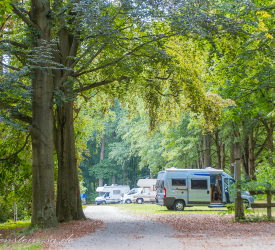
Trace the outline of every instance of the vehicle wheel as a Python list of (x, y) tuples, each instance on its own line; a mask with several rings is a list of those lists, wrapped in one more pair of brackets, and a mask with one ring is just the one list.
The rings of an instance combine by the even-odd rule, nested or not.
[(103, 200), (101, 204), (104, 205), (107, 203), (104, 201)]
[(100, 205), (100, 203), (96, 203), (96, 205)]
[(174, 207), (172, 206), (167, 207), (168, 210), (174, 210)]
[(127, 204), (131, 204), (131, 200), (129, 199), (128, 199), (124, 202)]
[(245, 207), (247, 209), (250, 207), (249, 202), (248, 200), (244, 199), (243, 200), (243, 207)]
[(140, 204), (144, 203), (143, 202), (143, 200), (144, 199), (141, 198), (137, 199), (137, 203)]
[(174, 204), (174, 209), (177, 211), (183, 211), (185, 207), (185, 202), (182, 200), (177, 200)]

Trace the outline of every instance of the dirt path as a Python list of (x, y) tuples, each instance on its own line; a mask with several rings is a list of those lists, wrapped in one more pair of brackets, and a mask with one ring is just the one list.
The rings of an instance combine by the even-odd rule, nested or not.
[(156, 249), (160, 250), (165, 249), (182, 249), (199, 250), (203, 249), (220, 250), (249, 250), (247, 249), (256, 250), (270, 250), (275, 249), (275, 222), (249, 223), (240, 223), (224, 222), (226, 218), (219, 215), (203, 214), (190, 214), (183, 212), (178, 214), (150, 216), (146, 216), (136, 215), (112, 206), (89, 206), (84, 211), (88, 218), (101, 220), (105, 222), (105, 226), (94, 233), (74, 240), (63, 245), (59, 245), (57, 249), (79, 249), (84, 250), (88, 249), (113, 250), (120, 249), (124, 250), (129, 249), (134, 250), (145, 249), (147, 250)]
[(109, 250), (114, 249), (129, 250), (127, 249), (135, 250), (144, 249), (149, 250), (153, 249), (160, 250), (168, 249), (172, 246), (177, 249), (184, 249), (180, 239), (174, 237), (178, 232), (171, 226), (167, 225), (167, 226), (161, 223), (143, 218), (125, 211), (120, 210), (116, 207), (110, 206), (89, 206), (84, 211), (86, 216), (93, 219), (103, 220), (106, 224), (105, 227), (92, 234), (76, 239), (69, 243), (60, 246), (60, 249), (79, 249), (84, 250), (88, 249), (97, 250)]

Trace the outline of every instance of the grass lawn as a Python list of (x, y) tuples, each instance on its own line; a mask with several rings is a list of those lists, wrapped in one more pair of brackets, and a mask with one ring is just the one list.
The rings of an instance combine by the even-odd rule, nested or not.
[[(17, 234), (18, 231), (26, 231), (26, 229), (30, 226), (31, 222), (30, 220), (22, 220), (24, 221), (10, 222), (0, 223), (0, 250), (10, 249), (13, 250), (29, 250), (42, 249), (42, 244), (38, 243), (30, 244), (18, 242), (8, 243), (10, 242), (4, 242), (5, 237), (2, 236), (7, 232), (8, 230), (9, 234)], [(19, 240), (22, 236), (17, 239)]]
[(121, 209), (128, 210), (134, 213), (139, 214), (167, 214), (188, 213), (199, 213), (214, 214), (218, 214), (222, 212), (227, 211), (227, 208), (210, 208), (203, 206), (185, 207), (184, 211), (174, 211), (168, 210), (165, 206), (161, 206), (153, 204), (137, 204), (131, 203), (133, 204), (119, 204), (113, 205), (111, 206), (116, 206), (120, 208)]
[[(185, 207), (184, 211), (174, 211), (169, 210), (164, 206), (160, 206), (153, 204), (137, 204), (131, 203), (133, 204), (110, 204), (110, 205), (118, 207), (121, 209), (127, 210), (134, 213), (139, 214), (170, 214), (185, 213), (189, 214), (193, 213), (210, 214), (221, 214), (227, 211), (228, 210), (225, 206), (225, 208), (208, 208), (207, 206), (203, 206)], [(264, 215), (266, 215), (267, 211), (264, 207), (264, 209), (254, 209), (254, 210), (250, 208), (246, 211), (250, 214), (254, 214), (259, 216)], [(272, 208), (272, 216), (275, 217), (275, 208)], [(256, 201), (260, 203), (264, 201)]]

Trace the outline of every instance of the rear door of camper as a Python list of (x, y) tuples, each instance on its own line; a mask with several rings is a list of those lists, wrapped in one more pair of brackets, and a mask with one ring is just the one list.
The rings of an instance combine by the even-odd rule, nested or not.
[(192, 173), (194, 174), (189, 174), (188, 183), (188, 204), (193, 205), (205, 205), (210, 204), (210, 174), (208, 173)]

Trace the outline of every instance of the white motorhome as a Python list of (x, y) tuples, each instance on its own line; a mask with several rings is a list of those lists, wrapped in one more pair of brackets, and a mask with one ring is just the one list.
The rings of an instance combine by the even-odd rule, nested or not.
[(98, 205), (102, 204), (103, 205), (107, 203), (119, 203), (124, 194), (128, 193), (130, 189), (128, 185), (121, 185), (113, 184), (110, 186), (105, 185), (96, 189), (96, 192), (99, 192), (99, 196), (95, 198), (95, 203)]
[[(230, 198), (230, 190), (232, 190), (235, 180), (221, 169), (216, 169), (209, 167), (202, 169), (182, 169), (172, 168), (161, 171), (158, 174), (156, 186), (157, 189), (156, 204), (165, 206), (170, 210), (182, 211), (185, 207), (200, 206), (205, 205), (211, 207), (224, 207), (228, 203), (232, 203), (233, 199), (232, 194)], [(247, 192), (241, 194), (246, 207), (248, 207), (254, 202), (254, 198)]]
[(141, 204), (145, 202), (155, 202), (156, 193), (156, 189), (155, 187), (157, 179), (140, 179), (139, 181), (138, 179), (137, 185), (140, 188), (134, 188), (124, 195), (122, 202), (128, 204), (135, 202), (139, 204)]

